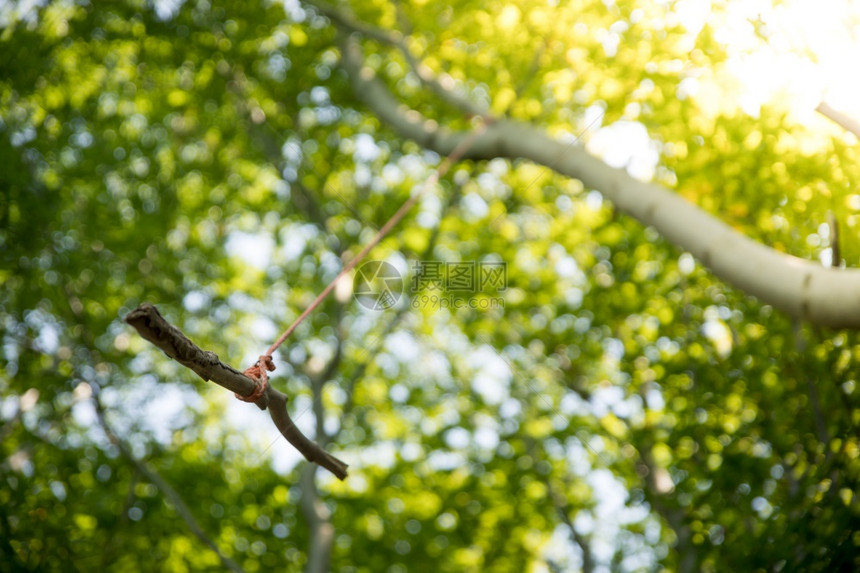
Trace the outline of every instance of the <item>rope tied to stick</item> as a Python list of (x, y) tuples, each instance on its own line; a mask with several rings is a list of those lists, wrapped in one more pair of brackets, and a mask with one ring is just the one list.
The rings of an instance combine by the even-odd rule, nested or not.
[(276, 370), (271, 354), (265, 354), (260, 356), (259, 360), (253, 365), (245, 370), (243, 374), (247, 377), (255, 381), (256, 385), (255, 389), (249, 396), (243, 396), (237, 393), (233, 393), (237, 399), (247, 402), (256, 402), (265, 392), (268, 385), (268, 372)]
[(280, 336), (260, 358), (257, 363), (245, 370), (244, 374), (256, 382), (257, 386), (254, 392), (248, 396), (235, 395), (238, 399), (248, 402), (256, 402), (264, 393), (268, 384), (267, 371), (275, 371), (272, 355), (292, 333), (328, 295), (335, 287), (338, 281), (358, 265), (368, 254), (392, 229), (418, 201), (425, 191), (439, 182), (440, 178), (446, 174), (453, 164), (465, 154), (496, 120), (489, 116), (482, 116), (480, 125), (476, 128), (456, 146), (449, 156), (445, 158), (437, 168), (417, 191), (413, 193), (378, 231), (368, 244), (342, 268), (340, 272)]

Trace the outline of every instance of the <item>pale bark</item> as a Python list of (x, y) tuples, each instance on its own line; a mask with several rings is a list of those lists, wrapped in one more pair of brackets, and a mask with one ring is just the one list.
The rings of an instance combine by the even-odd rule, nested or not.
[(845, 113), (833, 107), (825, 101), (822, 101), (815, 110), (820, 113), (846, 130), (852, 133), (860, 139), (860, 121)]
[[(598, 190), (618, 208), (645, 224), (652, 226), (669, 242), (690, 253), (717, 276), (748, 294), (795, 317), (818, 325), (841, 328), (860, 328), (860, 269), (826, 268), (816, 262), (801, 259), (773, 249), (748, 237), (669, 190), (657, 184), (641, 181), (589, 154), (582, 146), (558, 141), (544, 131), (527, 124), (506, 120), (495, 120), (464, 154), (464, 158), (476, 160), (498, 158), (531, 160), (563, 175), (579, 179), (588, 188)], [(362, 51), (355, 35), (342, 34), (341, 39), (341, 65), (349, 76), (355, 93), (372, 111), (398, 134), (442, 155), (449, 155), (470, 132), (453, 132), (403, 105), (364, 63)]]

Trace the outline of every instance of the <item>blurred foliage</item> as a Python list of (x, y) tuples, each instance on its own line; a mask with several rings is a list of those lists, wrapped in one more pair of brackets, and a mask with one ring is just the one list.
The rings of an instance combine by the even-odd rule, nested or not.
[[(93, 401), (99, 395), (111, 424), (181, 495), (211, 539), (248, 572), (275, 568), (300, 572), (307, 562), (310, 531), (301, 510), (299, 466), (269, 463), (280, 455), (225, 415), (238, 407), (130, 333), (120, 317), (147, 299), (196, 340), (235, 365), (258, 352), (337, 274), (342, 250), (356, 251), (438, 164), (438, 158), (399, 138), (361, 105), (337, 65), (336, 30), (313, 7), (265, 2), (97, 2), (59, 0), (19, 13), (20, 2), (0, 5), (0, 392), (0, 570), (218, 570), (218, 557), (201, 544), (162, 495), (109, 441), (97, 421)], [(504, 308), (416, 309), (375, 313), (333, 296), (297, 331), (278, 357), (274, 382), (293, 396), (302, 427), (309, 427), (313, 377), (342, 345), (340, 365), (320, 391), (331, 446), (352, 468), (344, 484), (319, 475), (318, 486), (335, 524), (330, 566), (337, 571), (521, 571), (576, 570), (832, 571), (860, 569), (858, 334), (802, 326), (721, 283), (649, 228), (616, 213), (595, 192), (528, 163), (496, 160), (459, 166), (372, 255), (407, 267), (414, 260), (506, 262)], [(558, 133), (581, 133), (590, 110), (601, 110), (601, 125), (639, 121), (661, 153), (654, 178), (758, 240), (801, 258), (827, 258), (827, 211), (835, 211), (852, 237), (860, 214), (858, 146), (809, 133), (775, 104), (754, 117), (677, 96), (684, 77), (720, 70), (726, 51), (708, 26), (691, 36), (671, 17), (672, 3), (574, 1), (560, 6), (525, 0), (498, 6), (484, 2), (355, 2), (355, 17), (376, 27), (406, 31), (410, 47), (431, 70), (495, 111)], [(368, 63), (407, 104), (444, 124), (463, 127), (466, 120), (426, 91), (396, 48), (367, 41)], [(860, 255), (853, 240), (841, 249), (850, 266)]]

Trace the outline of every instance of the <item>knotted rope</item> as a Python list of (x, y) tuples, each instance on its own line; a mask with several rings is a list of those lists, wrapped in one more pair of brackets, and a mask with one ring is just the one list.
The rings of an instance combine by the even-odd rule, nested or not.
[(259, 360), (252, 366), (244, 370), (243, 374), (257, 383), (255, 389), (249, 396), (243, 396), (237, 393), (234, 393), (237, 399), (247, 402), (255, 402), (264, 394), (268, 384), (268, 371), (274, 371), (275, 367), (271, 354), (265, 354), (260, 356)]

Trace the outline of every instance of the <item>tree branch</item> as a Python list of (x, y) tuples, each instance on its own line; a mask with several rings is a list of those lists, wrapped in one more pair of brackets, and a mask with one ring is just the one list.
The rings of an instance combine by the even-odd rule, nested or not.
[(568, 529), (572, 542), (580, 548), (582, 563), (582, 569), (583, 573), (592, 573), (595, 568), (595, 564), (589, 540), (578, 533), (572, 520), (569, 514), (570, 510), (569, 505), (564, 497), (552, 487), (551, 480), (547, 479), (546, 484), (548, 497), (552, 502), (560, 519)]
[(236, 573), (244, 573), (244, 569), (237, 563), (223, 553), (215, 543), (202, 529), (189, 508), (179, 494), (159, 473), (144, 462), (136, 458), (127, 444), (115, 434), (107, 422), (103, 406), (99, 398), (98, 391), (94, 386), (93, 400), (99, 422), (110, 441), (118, 447), (121, 453), (136, 469), (142, 475), (159, 489), (172, 504), (191, 532), (217, 555), (225, 568)]
[(816, 108), (817, 111), (840, 126), (844, 129), (852, 133), (860, 139), (860, 122), (847, 114), (832, 107), (826, 101), (822, 101)]
[[(551, 477), (547, 477), (545, 484), (547, 489), (547, 497), (551, 502), (563, 524), (567, 527), (572, 542), (580, 549), (582, 562), (581, 567), (583, 573), (592, 573), (595, 568), (595, 562), (589, 539), (579, 533), (570, 517), (571, 509), (566, 497), (553, 487)], [(537, 444), (536, 440), (526, 437), (524, 441), (530, 456), (536, 460), (540, 458), (540, 450)]]
[[(332, 358), (321, 373), (316, 376), (311, 376), (312, 402), (312, 408), (315, 418), (315, 438), (323, 447), (330, 442), (331, 437), (325, 430), (325, 416), (323, 400), (323, 395), (325, 386), (334, 375), (341, 361), (343, 353), (343, 338), (338, 329), (336, 336), (335, 351)], [(343, 316), (343, 305), (338, 304), (337, 317), (337, 324), (339, 325)]]
[[(860, 328), (860, 269), (826, 268), (816, 263), (785, 254), (751, 239), (662, 186), (634, 179), (623, 170), (612, 168), (580, 147), (558, 141), (531, 125), (497, 119), (463, 156), (467, 159), (509, 158), (531, 160), (564, 175), (579, 179), (586, 187), (598, 190), (618, 208), (645, 224), (655, 227), (667, 241), (689, 252), (717, 276), (748, 294), (793, 316), (819, 325), (840, 328)], [(361, 49), (355, 37), (341, 37), (341, 66), (346, 70), (356, 94), (380, 119), (390, 125), (398, 134), (442, 155), (448, 155), (470, 133), (449, 131), (399, 102), (364, 63)]]
[(305, 573), (326, 573), (329, 569), (329, 564), (331, 553), (331, 548), (334, 538), (334, 527), (331, 521), (331, 512), (320, 497), (315, 484), (316, 467), (312, 465), (307, 465), (301, 470), (300, 481), (302, 490), (301, 503), (301, 508), (311, 533), (311, 539)]
[(835, 214), (831, 210), (828, 214), (828, 224), (830, 231), (831, 259), (830, 267), (841, 267), (842, 263), (842, 259), (840, 237), (840, 232), (838, 220)]
[(654, 461), (650, 444), (643, 444), (638, 447), (639, 457), (638, 461), (644, 468), (645, 495), (647, 500), (657, 513), (663, 517), (675, 533), (676, 537), (675, 548), (678, 554), (678, 571), (682, 573), (691, 573), (697, 570), (698, 558), (692, 539), (692, 531), (688, 523), (689, 519), (687, 513), (680, 507), (670, 507), (664, 502), (671, 491), (657, 478), (659, 467)]
[[(167, 322), (151, 303), (144, 303), (127, 315), (125, 320), (139, 332), (141, 336), (153, 343), (170, 357), (197, 373), (205, 381), (211, 381), (242, 396), (249, 396), (256, 388), (256, 382), (230, 366), (221, 362), (215, 353), (203, 350), (197, 346), (176, 327)], [(265, 392), (255, 403), (261, 410), (267, 408), (275, 425), (286, 439), (310, 461), (316, 463), (325, 468), (342, 480), (347, 476), (347, 464), (332, 456), (315, 443), (302, 434), (292, 421), (287, 410), (287, 396), (276, 390), (269, 383)]]
[[(324, 573), (329, 570), (331, 549), (334, 538), (334, 527), (331, 521), (331, 512), (322, 500), (315, 482), (317, 466), (307, 465), (301, 469), (300, 479), (301, 487), (301, 508), (309, 527), (310, 537), (306, 573)], [(315, 440), (324, 446), (331, 440), (331, 436), (325, 432), (323, 394), (325, 386), (335, 373), (342, 358), (343, 340), (340, 329), (344, 314), (342, 305), (338, 303), (336, 314), (336, 342), (334, 355), (322, 371), (317, 376), (311, 376), (312, 406), (315, 419)]]
[(405, 36), (398, 31), (391, 31), (373, 27), (358, 20), (352, 16), (323, 2), (315, 0), (305, 0), (308, 4), (314, 6), (317, 10), (335, 23), (339, 28), (348, 32), (354, 32), (378, 42), (392, 46), (399, 50), (410, 67), (422, 83), (438, 97), (453, 107), (460, 110), (470, 116), (490, 118), (489, 111), (474, 102), (463, 94), (453, 92), (453, 80), (447, 75), (442, 81), (410, 51)]

